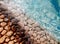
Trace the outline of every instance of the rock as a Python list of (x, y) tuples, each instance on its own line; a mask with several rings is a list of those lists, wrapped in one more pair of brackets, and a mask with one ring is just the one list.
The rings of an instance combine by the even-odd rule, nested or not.
[(8, 26), (3, 27), (7, 30), (10, 30), (10, 27)]
[(14, 38), (14, 36), (12, 36), (11, 39), (12, 41)]
[(6, 34), (8, 36), (10, 36), (14, 33), (12, 31), (8, 31)]
[(0, 43), (3, 43), (6, 37), (7, 36), (4, 36), (0, 38)]
[(7, 23), (6, 22), (2, 22), (0, 25), (3, 27), (7, 25)]
[(36, 37), (37, 36), (36, 33), (33, 33), (33, 36)]
[(0, 33), (3, 29), (3, 27), (0, 27)]
[(14, 44), (14, 41), (9, 41), (8, 44)]
[(3, 22), (3, 19), (0, 19), (0, 22)]
[(7, 33), (6, 32), (8, 31), (4, 30), (0, 33), (3, 35)]
[(24, 27), (27, 32), (30, 28), (28, 26), (24, 26)]
[(8, 18), (4, 18), (4, 21), (8, 22), (6, 21), (10, 20)]
[(27, 23), (31, 25), (32, 24), (33, 24), (32, 20), (30, 18), (29, 20), (28, 18)]
[(9, 40), (11, 39), (7, 38), (6, 37), (5, 42), (9, 42)]
[(0, 18), (4, 18), (5, 16), (4, 15), (0, 15)]

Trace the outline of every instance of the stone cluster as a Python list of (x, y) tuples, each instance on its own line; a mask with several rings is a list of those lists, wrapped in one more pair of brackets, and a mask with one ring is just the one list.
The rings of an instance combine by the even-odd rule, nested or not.
[(29, 36), (25, 30), (24, 31), (24, 27), (23, 29), (20, 25), (16, 24), (18, 23), (18, 20), (14, 19), (15, 18), (10, 16), (6, 13), (4, 13), (4, 11), (1, 7), (0, 10), (0, 44), (30, 44), (31, 43), (29, 38), (29, 40), (28, 41)]
[[(21, 26), (23, 27), (21, 28), (24, 28), (26, 32), (27, 33), (28, 33), (30, 37), (29, 42), (31, 39), (31, 42), (29, 43), (28, 44), (32, 43), (30, 44), (57, 44), (59, 43), (55, 40), (53, 39), (56, 39), (51, 36), (50, 37), (50, 33), (49, 35), (46, 30), (41, 28), (37, 22), (31, 19), (24, 14), (26, 13), (21, 13), (20, 15), (18, 11), (18, 13), (16, 12), (17, 10), (16, 9), (18, 8), (14, 9), (14, 7), (11, 11), (15, 14), (11, 15), (12, 16), (16, 19), (20, 21), (17, 23)], [(9, 3), (8, 1), (7, 3)], [(11, 6), (11, 8), (12, 8), (12, 7)], [(10, 9), (9, 8), (9, 10), (10, 10)]]

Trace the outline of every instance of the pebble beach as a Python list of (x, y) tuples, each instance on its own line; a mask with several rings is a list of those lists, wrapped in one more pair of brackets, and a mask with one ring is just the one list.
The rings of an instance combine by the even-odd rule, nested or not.
[[(3, 35), (3, 37), (0, 37), (0, 44), (59, 44), (58, 41), (52, 36), (43, 28), (39, 24), (38, 22), (35, 21), (35, 20), (29, 18), (30, 17), (25, 14), (25, 12), (20, 9), (17, 9), (16, 5), (13, 4), (12, 6), (11, 3), (9, 3), (10, 0), (9, 1), (7, 0), (6, 2), (5, 0), (0, 1), (0, 3), (1, 5), (0, 5), (0, 8), (3, 8), (4, 9), (4, 8), (7, 9), (6, 13), (8, 13), (11, 17), (14, 17), (16, 19), (16, 22), (18, 20), (17, 24), (20, 25), (26, 31), (27, 35), (29, 35), (29, 38), (28, 41), (30, 41), (30, 43), (18, 43), (18, 42), (16, 42), (14, 43), (14, 40), (10, 40), (11, 37), (14, 38), (14, 37), (12, 37), (13, 35), (11, 35), (11, 37), (8, 39), (5, 37), (6, 35), (5, 34), (7, 34), (8, 37), (9, 37), (9, 31), (7, 32), (5, 29), (0, 30), (1, 32), (0, 32)], [(1, 15), (0, 15), (0, 19), (1, 19), (0, 21), (3, 23), (0, 23), (0, 25), (5, 26), (1, 24), (5, 24), (6, 25), (4, 22), (2, 22), (3, 21), (3, 19), (1, 19)], [(11, 34), (14, 34), (13, 31), (12, 32), (10, 32)], [(4, 41), (8, 41), (9, 40), (9, 42), (6, 42), (4, 43)], [(15, 5), (13, 6), (13, 5)], [(0, 28), (1, 29), (1, 27)], [(3, 41), (1, 42), (1, 41)], [(17, 35), (17, 34), (16, 34)], [(3, 39), (2, 39), (3, 38)], [(6, 38), (6, 39), (5, 38)], [(7, 40), (6, 40), (7, 39)]]

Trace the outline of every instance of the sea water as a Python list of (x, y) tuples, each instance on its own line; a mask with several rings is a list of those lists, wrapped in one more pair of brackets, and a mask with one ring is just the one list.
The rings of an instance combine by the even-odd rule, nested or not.
[[(46, 28), (47, 31), (52, 35), (54, 36), (52, 37), (56, 37), (56, 39), (60, 41), (60, 0), (12, 0), (11, 4), (12, 3), (13, 1), (15, 6), (16, 4), (18, 8), (19, 6), (18, 10), (19, 8), (22, 9), (26, 14), (26, 15), (33, 19), (40, 24), (41, 27)], [(13, 5), (11, 5), (11, 6), (12, 6)]]

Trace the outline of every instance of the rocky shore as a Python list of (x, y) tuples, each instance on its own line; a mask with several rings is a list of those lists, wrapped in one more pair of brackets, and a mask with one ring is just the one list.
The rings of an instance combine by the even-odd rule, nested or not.
[[(13, 9), (13, 8), (11, 9), (12, 8), (7, 5), (6, 4), (9, 4), (7, 3), (5, 4), (5, 2), (2, 1), (0, 1), (0, 3), (2, 3), (2, 5), (0, 4), (0, 8), (3, 8), (4, 9), (5, 8), (5, 5), (8, 10), (4, 12), (8, 13), (10, 16), (14, 17), (16, 19), (19, 21), (17, 24), (20, 25), (21, 27), (24, 28), (25, 31), (26, 31), (26, 33), (29, 35), (30, 38), (29, 40), (30, 40), (31, 44), (58, 44), (58, 42), (55, 40), (56, 39), (49, 35), (47, 31), (40, 27), (38, 23), (32, 19), (31, 19), (25, 15), (25, 13), (22, 12), (20, 13), (20, 12), (17, 12), (17, 10), (16, 9)], [(1, 38), (3, 38), (4, 40), (7, 40), (5, 39), (7, 37), (3, 36), (3, 37), (0, 37), (0, 40), (1, 40)], [(11, 42), (11, 44), (15, 44), (12, 41), (8, 41)], [(5, 34), (5, 33), (3, 33), (3, 31), (1, 32), (0, 33)], [(0, 21), (3, 21), (3, 20), (0, 20)], [(8, 43), (5, 43), (5, 44), (8, 44)], [(2, 24), (4, 24), (3, 22)], [(7, 34), (8, 35), (9, 32)], [(27, 44), (29, 44), (28, 42)], [(16, 43), (19, 44), (19, 43)], [(11, 14), (11, 13), (13, 13)], [(1, 23), (0, 23), (1, 24)], [(4, 30), (5, 31), (5, 30)], [(13, 34), (13, 33), (12, 33)], [(0, 42), (1, 42), (1, 41)], [(3, 41), (2, 41), (3, 42)], [(3, 43), (4, 44), (4, 43)]]

